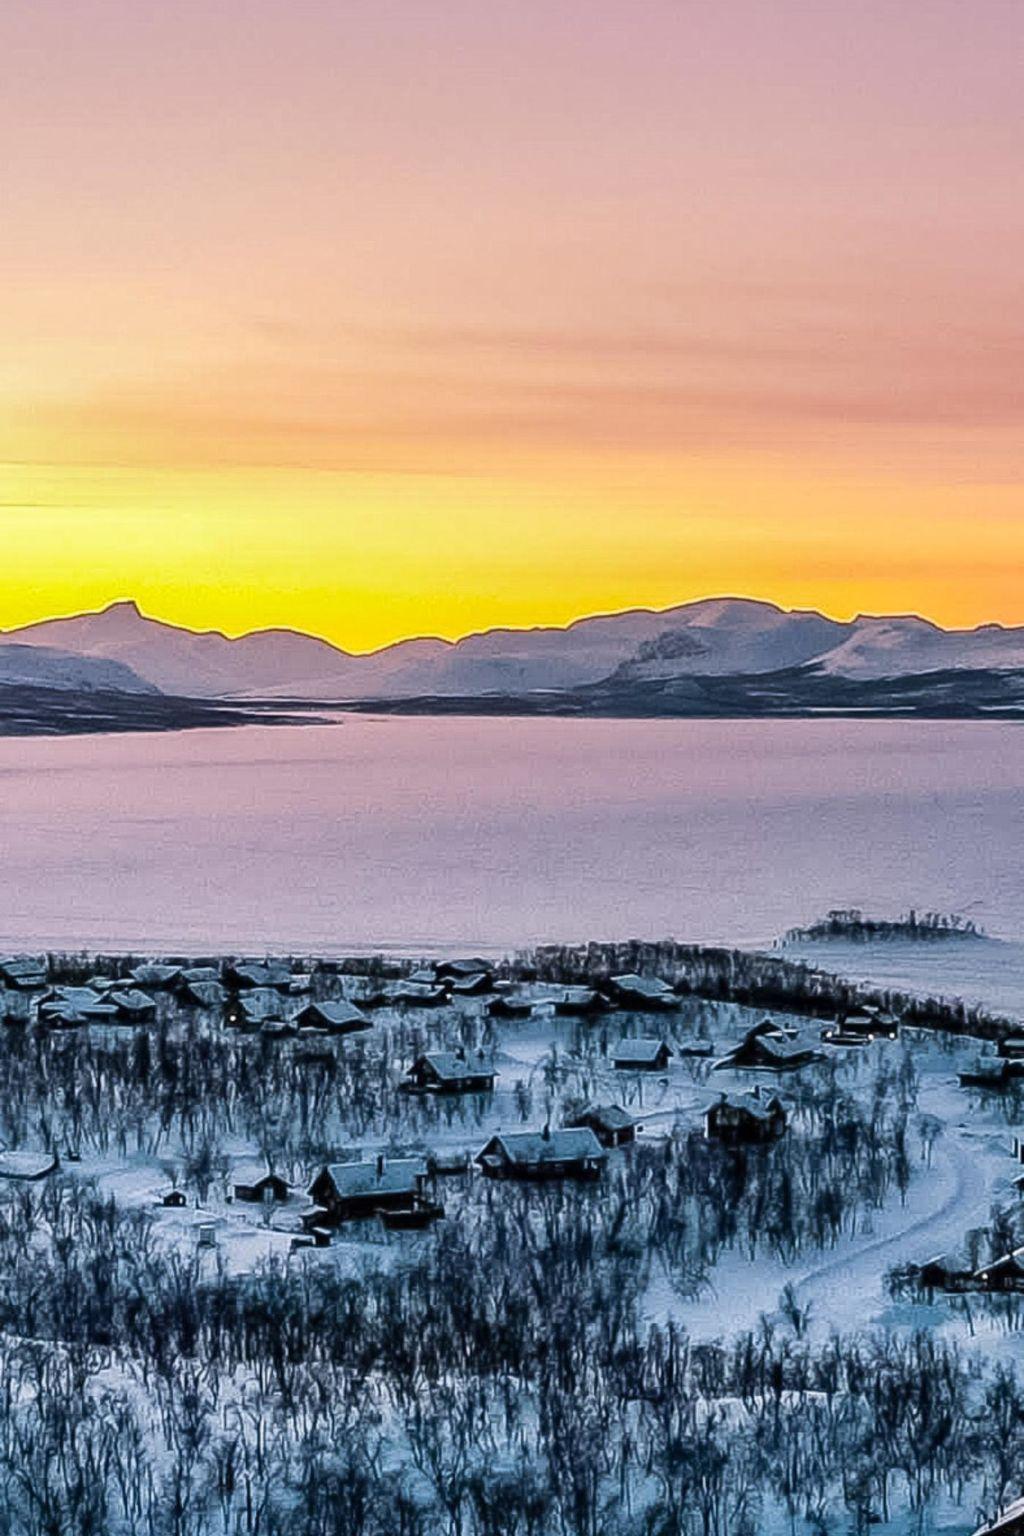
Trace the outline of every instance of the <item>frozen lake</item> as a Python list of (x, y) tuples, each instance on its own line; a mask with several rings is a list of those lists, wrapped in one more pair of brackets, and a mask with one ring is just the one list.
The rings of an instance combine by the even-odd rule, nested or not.
[(889, 916), (912, 906), (969, 914), (997, 935), (1024, 940), (1024, 730), (999, 723), (808, 721), (729, 722), (355, 717), (329, 726), (0, 741), (0, 947), (344, 952), (353, 949), (500, 949), (536, 941), (643, 936), (757, 944), (842, 904)]

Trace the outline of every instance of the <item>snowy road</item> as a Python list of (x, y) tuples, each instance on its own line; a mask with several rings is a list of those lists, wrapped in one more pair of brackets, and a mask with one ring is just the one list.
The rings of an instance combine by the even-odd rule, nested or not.
[(812, 1304), (814, 1314), (831, 1322), (848, 1311), (852, 1300), (866, 1301), (879, 1297), (884, 1274), (891, 1265), (906, 1261), (920, 1261), (961, 1245), (967, 1229), (983, 1224), (988, 1216), (991, 1188), (988, 1173), (974, 1146), (958, 1131), (951, 1131), (935, 1148), (932, 1167), (918, 1175), (922, 1185), (932, 1187), (937, 1194), (933, 1206), (923, 1211), (915, 1200), (913, 1215), (909, 1209), (905, 1225), (854, 1247), (847, 1241), (826, 1263), (817, 1265), (792, 1282), (800, 1305)]

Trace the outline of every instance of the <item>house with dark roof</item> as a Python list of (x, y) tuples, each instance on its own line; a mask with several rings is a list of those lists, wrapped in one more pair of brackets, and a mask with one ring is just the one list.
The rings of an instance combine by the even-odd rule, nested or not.
[(1024, 1247), (1020, 1247), (976, 1270), (973, 1279), (982, 1290), (992, 1292), (1024, 1292)]
[(349, 1034), (371, 1029), (371, 1022), (355, 1004), (345, 999), (332, 1001), (310, 1002), (298, 1013), (296, 1021), (301, 1028), (317, 1028), (332, 1034)]
[(427, 1169), (422, 1158), (391, 1158), (381, 1155), (373, 1159), (330, 1164), (323, 1167), (313, 1180), (308, 1193), (315, 1207), (303, 1217), (303, 1224), (319, 1225), (372, 1216), (383, 1210), (411, 1210), (422, 1195)]
[(636, 1139), (638, 1124), (634, 1117), (617, 1104), (603, 1105), (593, 1104), (586, 1107), (566, 1122), (568, 1128), (586, 1128), (591, 1130), (604, 1148), (612, 1149), (633, 1143)]
[(544, 1180), (554, 1178), (594, 1179), (600, 1176), (607, 1155), (593, 1131), (587, 1127), (554, 1129), (547, 1127), (540, 1131), (497, 1132), (474, 1159), (486, 1176), (497, 1179)]
[(493, 1091), (496, 1073), (479, 1058), (475, 1061), (459, 1052), (433, 1052), (419, 1056), (410, 1067), (402, 1086), (405, 1091), (438, 1094), (489, 1093)]
[(729, 1146), (766, 1144), (776, 1139), (784, 1133), (787, 1123), (786, 1111), (777, 1096), (756, 1086), (751, 1092), (732, 1094), (722, 1093), (718, 1099), (706, 1109), (704, 1117), (706, 1137)]
[(795, 1071), (823, 1059), (822, 1053), (789, 1032), (775, 1031), (767, 1020), (753, 1029), (730, 1051), (715, 1063), (715, 1069), (739, 1067), (762, 1070), (783, 1071)]
[(226, 1009), (225, 1021), (228, 1026), (251, 1031), (259, 1030), (265, 1023), (283, 1020), (283, 1000), (279, 992), (270, 988), (253, 988), (231, 997)]
[(669, 1045), (663, 1040), (642, 1037), (620, 1039), (611, 1049), (612, 1064), (616, 1070), (631, 1071), (664, 1072), (668, 1067), (669, 1062), (674, 1053)]
[(289, 1199), (290, 1188), (286, 1180), (269, 1170), (264, 1162), (251, 1162), (237, 1165), (232, 1172), (232, 1186), (235, 1199), (242, 1202), (261, 1204), (265, 1202), (284, 1203)]
[(679, 1008), (679, 999), (670, 986), (660, 979), (631, 973), (612, 977), (608, 983), (608, 992), (612, 999), (622, 1007), (635, 1011), (669, 1011)]

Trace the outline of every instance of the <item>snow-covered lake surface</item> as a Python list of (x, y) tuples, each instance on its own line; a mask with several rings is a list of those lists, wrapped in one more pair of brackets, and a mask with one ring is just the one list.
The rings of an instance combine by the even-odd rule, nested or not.
[(497, 950), (539, 941), (642, 936), (755, 945), (837, 906), (854, 905), (884, 917), (912, 907), (966, 913), (1004, 939), (1024, 941), (1024, 732), (1009, 724), (830, 720), (744, 722), (357, 718), (333, 725), (0, 742), (0, 946), (19, 948), (308, 950), (326, 955), (360, 948)]

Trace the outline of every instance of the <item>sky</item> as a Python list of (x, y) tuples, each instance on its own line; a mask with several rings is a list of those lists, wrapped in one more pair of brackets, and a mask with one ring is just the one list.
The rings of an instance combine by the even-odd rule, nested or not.
[(0, 8), (0, 628), (132, 596), (148, 613), (229, 633), (286, 623), (360, 650), (424, 631), (451, 637), (494, 624), (562, 623), (582, 614), (733, 592), (834, 612), (920, 611), (944, 623), (1024, 622), (1024, 89), (1024, 9), (1019, 0), (856, 0), (176, 0), (16, 0)]

